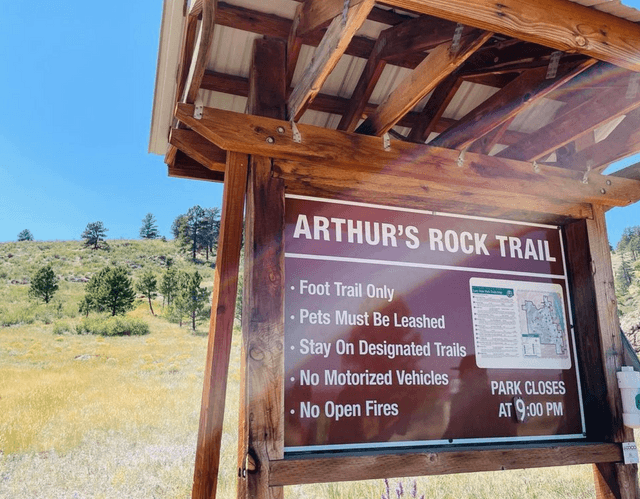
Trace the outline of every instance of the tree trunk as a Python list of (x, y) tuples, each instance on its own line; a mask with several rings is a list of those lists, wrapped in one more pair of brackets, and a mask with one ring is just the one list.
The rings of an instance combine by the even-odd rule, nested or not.
[(155, 316), (155, 314), (152, 307), (151, 299), (150, 295), (148, 295), (148, 299), (150, 308), (150, 310), (153, 316)]
[(194, 310), (192, 313), (192, 330), (195, 331), (196, 331), (196, 313)]

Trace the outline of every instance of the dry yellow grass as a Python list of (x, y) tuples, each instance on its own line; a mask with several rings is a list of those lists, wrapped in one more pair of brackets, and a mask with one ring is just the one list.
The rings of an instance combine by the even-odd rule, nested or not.
[[(157, 498), (186, 498), (190, 496), (207, 338), (153, 317), (141, 305), (132, 315), (144, 317), (151, 324), (151, 335), (139, 337), (102, 337), (52, 334), (52, 325), (0, 328), (0, 498), (96, 497)], [(591, 466), (574, 467), (418, 478), (416, 483), (418, 499), (423, 493), (428, 498), (595, 498)], [(236, 331), (233, 344), (218, 496), (223, 499), (235, 497), (237, 423), (240, 340)], [(379, 499), (386, 490), (381, 480), (285, 487), (287, 499)], [(411, 497), (412, 479), (403, 479), (403, 498)], [(391, 497), (395, 499), (398, 480), (390, 480)]]

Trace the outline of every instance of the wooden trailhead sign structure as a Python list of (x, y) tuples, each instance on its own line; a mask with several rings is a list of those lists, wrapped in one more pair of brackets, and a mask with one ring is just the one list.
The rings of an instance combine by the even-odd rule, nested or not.
[[(193, 499), (215, 498), (229, 357), (238, 279), (243, 279), (242, 358), (237, 470), (220, 470), (238, 475), (238, 498), (281, 498), (284, 485), (593, 463), (597, 498), (638, 498), (637, 466), (624, 456), (622, 444), (633, 442), (633, 432), (623, 424), (621, 394), (615, 377), (624, 363), (605, 220), (606, 210), (640, 201), (640, 166), (605, 174), (607, 166), (640, 150), (640, 12), (615, 1), (570, 0), (305, 0), (164, 1), (150, 150), (164, 156), (170, 176), (225, 183), (193, 489)], [(244, 273), (239, 275), (244, 220)]]

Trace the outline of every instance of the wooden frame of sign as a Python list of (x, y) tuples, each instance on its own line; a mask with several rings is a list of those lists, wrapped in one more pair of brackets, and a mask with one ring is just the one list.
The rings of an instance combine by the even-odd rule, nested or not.
[[(479, 29), (465, 33), (454, 52), (447, 42), (432, 48), (424, 64), (413, 65), (419, 78), (408, 80), (368, 117), (357, 133), (352, 133), (370, 92), (385, 64), (384, 54), (371, 52), (366, 72), (369, 76), (344, 116), (338, 131), (291, 123), (317, 98), (326, 106), (336, 103), (317, 92), (375, 5), (370, 0), (353, 1), (343, 16), (343, 2), (306, 2), (298, 11), (286, 43), (278, 39), (257, 39), (249, 81), (227, 81), (219, 75), (204, 74), (216, 15), (249, 19), (210, 0), (195, 2), (188, 16), (174, 118), (182, 125), (172, 129), (167, 159), (169, 175), (225, 182), (193, 492), (194, 499), (215, 497), (230, 346), (242, 235), (243, 211), (246, 203), (242, 372), (238, 451), (238, 498), (280, 498), (283, 485), (594, 463), (597, 498), (638, 498), (637, 465), (624, 465), (621, 443), (634, 441), (632, 432), (623, 426), (621, 400), (615, 376), (623, 361), (605, 219), (606, 209), (640, 200), (639, 167), (631, 167), (614, 175), (591, 173), (529, 162), (548, 152), (525, 140), (507, 154), (491, 156), (485, 154), (522, 106), (510, 107), (504, 104), (536, 81), (535, 93), (527, 93), (528, 98), (546, 95), (554, 85), (539, 82), (540, 74), (528, 73), (481, 106), (491, 122), (473, 115), (435, 141), (440, 147), (424, 145), (424, 138), (435, 122), (412, 128), (412, 142), (396, 141), (386, 145), (379, 137), (403, 119), (416, 102), (438, 85), (434, 105), (443, 108), (457, 86), (448, 76), (496, 31), (558, 49), (575, 51), (632, 70), (638, 69), (639, 27), (563, 0), (528, 3), (511, 0), (498, 7), (540, 20), (531, 27), (510, 25), (509, 17), (484, 0), (469, 14), (467, 1), (389, 0), (389, 5), (468, 24)], [(384, 198), (384, 205), (500, 218), (535, 223), (552, 223), (563, 227), (584, 412), (586, 438), (577, 442), (536, 442), (447, 447), (364, 449), (335, 453), (326, 451), (284, 456), (284, 290), (285, 193), (377, 204)], [(196, 114), (193, 103), (199, 87), (222, 85), (247, 87), (248, 115), (206, 108)], [(287, 89), (303, 38), (337, 17), (320, 41), (315, 63), (292, 92)], [(589, 127), (638, 108), (638, 98), (603, 106), (603, 116), (596, 116)], [(602, 64), (583, 58), (562, 69), (563, 83), (584, 71), (606, 71)], [(611, 29), (589, 32), (557, 23), (576, 19)], [(263, 19), (273, 32), (280, 32), (275, 18)], [(634, 137), (626, 137), (630, 146), (609, 156), (629, 153)], [(196, 42), (197, 18), (203, 27)], [(540, 30), (541, 21), (555, 29)], [(560, 134), (561, 126), (545, 131)], [(487, 142), (473, 144), (481, 136)]]

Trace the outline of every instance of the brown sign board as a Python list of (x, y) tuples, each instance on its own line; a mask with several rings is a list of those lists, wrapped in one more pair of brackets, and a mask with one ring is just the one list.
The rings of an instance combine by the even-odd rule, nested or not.
[(491, 443), (579, 440), (586, 436), (571, 314), (570, 298), (561, 227), (288, 195), (285, 202), (285, 330), (284, 453)]

